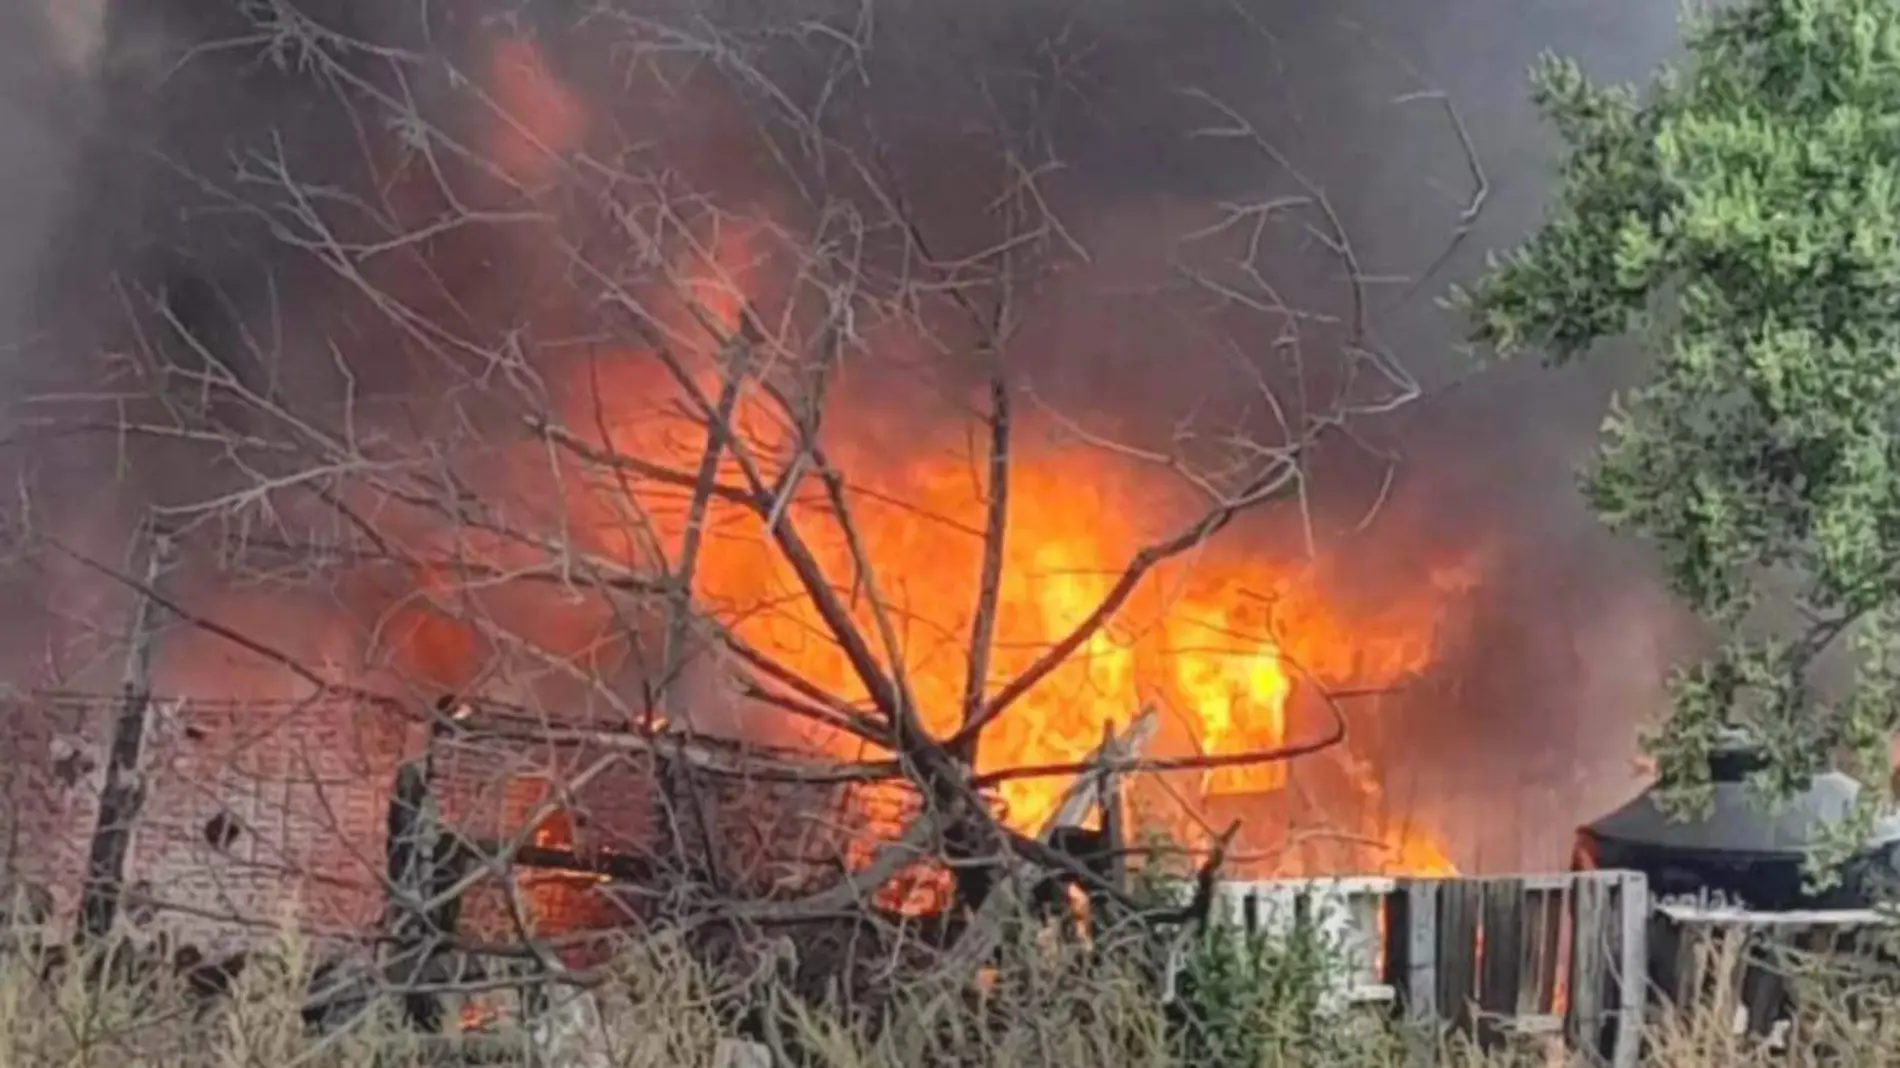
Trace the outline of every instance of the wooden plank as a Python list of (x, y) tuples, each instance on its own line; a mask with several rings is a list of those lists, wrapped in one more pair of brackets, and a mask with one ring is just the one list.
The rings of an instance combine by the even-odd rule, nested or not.
[(1649, 923), (1651, 956), (1650, 979), (1660, 1002), (1671, 1011), (1693, 1004), (1693, 996), (1698, 984), (1694, 931), (1659, 912), (1654, 912)]
[(1680, 923), (1719, 924), (1760, 927), (1782, 926), (1806, 928), (1820, 926), (1852, 927), (1861, 926), (1886, 926), (1896, 922), (1893, 914), (1871, 909), (1812, 910), (1781, 912), (1765, 912), (1668, 902), (1654, 903), (1653, 910)]
[(1380, 917), (1383, 913), (1388, 894), (1377, 895), (1358, 893), (1348, 895), (1345, 902), (1348, 918), (1349, 942), (1345, 950), (1352, 964), (1352, 989), (1357, 990), (1381, 985), (1383, 981), (1380, 955), (1382, 951), (1379, 935)]
[(1395, 1006), (1408, 1063), (1424, 1068), (1436, 1063), (1439, 1015), (1436, 997), (1435, 962), (1437, 882), (1430, 880), (1401, 880), (1392, 892), (1384, 897), (1384, 982), (1395, 991)]
[(1441, 883), (1439, 889), (1437, 947), (1438, 974), (1436, 999), (1441, 1016), (1457, 1034), (1470, 1034), (1473, 1030), (1476, 989), (1477, 936), (1481, 907), (1481, 885), (1475, 882), (1459, 880)]
[(1567, 900), (1575, 881), (1561, 888), (1553, 889), (1539, 887), (1530, 892), (1535, 895), (1536, 953), (1536, 982), (1527, 1005), (1529, 1013), (1548, 1015), (1557, 1012), (1557, 992), (1562, 983), (1562, 952)]
[(1793, 964), (1797, 941), (1807, 932), (1803, 928), (1780, 926), (1752, 932), (1754, 944), (1744, 956), (1745, 962), (1741, 985), (1741, 1000), (1746, 1013), (1748, 1033), (1763, 1038), (1772, 1033), (1775, 1023), (1785, 1015), (1790, 1007), (1790, 993), (1788, 987), (1788, 970)]
[(1414, 1003), (1407, 983), (1413, 960), (1410, 941), (1411, 909), (1409, 883), (1404, 883), (1398, 891), (1385, 897), (1382, 903), (1383, 913), (1381, 922), (1384, 936), (1381, 948), (1382, 979), (1396, 990), (1396, 1006), (1402, 1014), (1409, 1014)]
[[(1125, 891), (1128, 885), (1128, 846), (1124, 821), (1124, 802), (1123, 777), (1111, 766), (1103, 772), (1099, 789), (1100, 822), (1103, 838), (1103, 847), (1107, 852), (1107, 878), (1116, 891)], [(1105, 722), (1103, 746), (1105, 751), (1113, 742), (1113, 727)], [(1096, 907), (1106, 912), (1106, 901), (1096, 900)], [(1096, 921), (1105, 925), (1110, 917), (1101, 914)]]
[(1524, 891), (1521, 881), (1509, 879), (1492, 879), (1480, 884), (1482, 946), (1480, 958), (1478, 1037), (1481, 1047), (1488, 1050), (1502, 1049), (1508, 1041), (1512, 1023), (1518, 1015), (1522, 974), (1524, 931)]
[(1614, 1041), (1611, 1053), (1611, 1068), (1635, 1068), (1640, 1054), (1644, 1019), (1649, 996), (1647, 938), (1650, 904), (1646, 877), (1638, 873), (1621, 873), (1617, 884), (1620, 954), (1617, 976), (1619, 993)]
[(78, 941), (103, 939), (112, 929), (123, 894), (126, 862), (145, 797), (143, 773), (145, 737), (152, 711), (151, 677), (157, 629), (165, 614), (158, 602), (160, 583), (173, 564), (174, 546), (169, 536), (154, 533), (146, 552), (144, 588), (135, 603), (128, 635), (130, 645), (125, 668), (122, 702), (114, 721), (79, 906)]
[(573, 850), (512, 843), (498, 840), (467, 840), (463, 853), (469, 863), (483, 863), (506, 854), (514, 868), (586, 873), (626, 882), (641, 883), (653, 879), (658, 869), (652, 858), (605, 852), (580, 853)]
[(1435, 1064), (1438, 1051), (1438, 992), (1435, 985), (1435, 932), (1438, 925), (1438, 887), (1430, 880), (1403, 880), (1382, 900), (1385, 907), (1385, 983), (1393, 989), (1393, 1012), (1406, 1052), (1406, 1063), (1422, 1068)]
[(1409, 997), (1428, 1014), (1425, 1018), (1436, 1021), (1442, 1018), (1437, 991), (1438, 902), (1440, 883), (1434, 881), (1418, 880), (1412, 882), (1407, 890), (1409, 915), (1409, 974), (1397, 980), (1404, 982)]
[(1517, 1014), (1521, 1017), (1536, 1015), (1541, 1011), (1545, 952), (1544, 939), (1546, 928), (1544, 909), (1549, 892), (1531, 888), (1518, 879), (1521, 896), (1521, 919), (1522, 933), (1518, 963), (1519, 975), (1519, 999)]
[(1600, 1063), (1604, 1022), (1603, 998), (1607, 987), (1608, 952), (1602, 936), (1604, 916), (1609, 906), (1608, 886), (1600, 879), (1585, 878), (1577, 882), (1572, 893), (1572, 949), (1568, 988), (1567, 1035), (1570, 1048), (1589, 1063)]

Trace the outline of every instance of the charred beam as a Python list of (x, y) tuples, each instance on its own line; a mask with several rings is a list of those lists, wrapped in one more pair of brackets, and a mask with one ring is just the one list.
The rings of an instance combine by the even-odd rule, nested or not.
[[(144, 801), (144, 786), (141, 775), (147, 726), (152, 705), (151, 678), (154, 644), (162, 614), (157, 598), (142, 594), (137, 598), (129, 631), (130, 642), (122, 700), (114, 724), (94, 830), (89, 847), (87, 874), (81, 897), (78, 939), (83, 942), (101, 939), (110, 932), (119, 909), (132, 833)], [(150, 531), (144, 587), (155, 590), (171, 565), (174, 546), (167, 535)]]

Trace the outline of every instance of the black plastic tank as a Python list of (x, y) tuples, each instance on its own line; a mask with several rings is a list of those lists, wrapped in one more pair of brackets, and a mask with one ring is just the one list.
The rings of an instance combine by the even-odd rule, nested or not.
[(1759, 911), (1868, 907), (1900, 887), (1900, 818), (1891, 815), (1879, 820), (1869, 841), (1846, 865), (1840, 881), (1822, 892), (1810, 888), (1803, 867), (1808, 852), (1852, 813), (1862, 787), (1846, 774), (1826, 773), (1815, 777), (1805, 789), (1777, 805), (1746, 781), (1762, 764), (1759, 753), (1740, 738), (1730, 738), (1712, 757), (1713, 804), (1704, 816), (1683, 820), (1665, 814), (1653, 785), (1623, 806), (1578, 830), (1574, 869), (1633, 870), (1647, 875), (1652, 894), (1662, 898), (1696, 898)]

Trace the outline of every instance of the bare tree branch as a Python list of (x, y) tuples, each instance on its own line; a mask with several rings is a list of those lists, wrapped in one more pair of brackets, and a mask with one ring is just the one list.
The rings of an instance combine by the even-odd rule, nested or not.
[(1156, 565), (1205, 543), (1244, 510), (1271, 499), (1298, 478), (1297, 454), (1272, 465), (1230, 501), (1212, 510), (1171, 538), (1151, 544), (1138, 552), (1094, 610), (988, 701), (979, 716), (964, 725), (948, 744), (954, 751), (962, 748), (1023, 695), (1058, 668), (1114, 617)]
[[(981, 568), (968, 652), (968, 666), (963, 693), (962, 721), (965, 731), (982, 716), (988, 687), (989, 662), (995, 635), (996, 617), (1001, 590), (1008, 517), (1012, 427), (1009, 391), (1000, 366), (991, 371), (988, 451), (986, 456), (987, 494)], [(952, 751), (965, 759), (971, 759), (981, 728), (964, 739), (959, 735), (951, 744)]]

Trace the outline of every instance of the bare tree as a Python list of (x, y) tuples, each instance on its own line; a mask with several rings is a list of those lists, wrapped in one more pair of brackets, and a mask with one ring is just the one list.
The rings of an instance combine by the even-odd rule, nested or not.
[[(111, 391), (42, 400), (29, 424), (49, 433), (98, 432), (196, 471), (194, 489), (157, 509), (204, 593), (169, 595), (66, 544), (59, 551), (165, 609), (183, 629), (271, 667), (309, 701), (349, 698), (408, 717), (434, 760), (486, 758), (497, 796), (457, 799), (467, 854), (443, 882), (407, 886), (417, 916), (485, 885), (503, 887), (505, 926), (545, 958), (560, 942), (534, 933), (517, 884), (523, 858), (645, 879), (643, 908), (685, 923), (792, 923), (860, 911), (905, 868), (947, 865), (962, 903), (979, 906), (1007, 862), (1095, 878), (1023, 813), (1001, 811), (996, 794), (1027, 781), (1069, 782), (1288, 761), (1339, 743), (1345, 725), (1331, 696), (1332, 729), (1243, 751), (1135, 753), (1113, 737), (1141, 708), (1114, 708), (1075, 758), (1022, 759), (994, 741), (1021, 703), (1143, 611), (1166, 613), (1172, 585), (1247, 512), (1280, 512), (1313, 537), (1308, 485), (1320, 450), (1364, 448), (1358, 426), (1411, 402), (1421, 389), (1369, 325), (1369, 274), (1326, 192), (1236, 106), (1189, 91), (1183, 141), (1257, 171), (1256, 194), (1201, 213), (1177, 240), (1154, 240), (1141, 287), (1112, 299), (1153, 309), (1193, 390), (1153, 390), (1110, 420), (1061, 387), (1087, 360), (1047, 351), (1078, 292), (1099, 284), (1077, 185), (1035, 103), (1004, 71), (974, 70), (956, 87), (889, 82), (913, 56), (887, 56), (871, 3), (750, 20), (733, 12), (658, 16), (603, 2), (559, 35), (491, 28), (469, 49), (429, 53), (351, 35), (275, 0), (229, 48), (294, 61), (359, 135), (346, 185), (310, 178), (292, 129), (272, 129), (220, 174), (182, 167), (180, 178), (297, 280), (255, 309), (126, 286), (134, 342)], [(1004, 641), (1021, 511), (1050, 486), (1042, 465), (1079, 454), (1087, 477), (1124, 479), (1151, 508), (1124, 560), (1034, 649)], [(305, 625), (346, 632), (349, 663), (290, 647), (228, 591), (330, 599)], [(890, 533), (907, 523), (953, 533), (962, 559), (910, 575)], [(588, 797), (632, 768), (653, 791), (653, 823), (589, 810)], [(940, 90), (963, 125), (918, 135), (882, 97)], [(1293, 247), (1317, 251), (1337, 292), (1310, 307), (1292, 302), (1285, 264)], [(959, 514), (912, 490), (927, 460), (931, 476), (962, 473)], [(632, 861), (640, 833), (670, 842), (671, 881)], [(363, 849), (364, 868), (393, 879), (396, 868)], [(486, 832), (469, 822), (508, 809)]]

